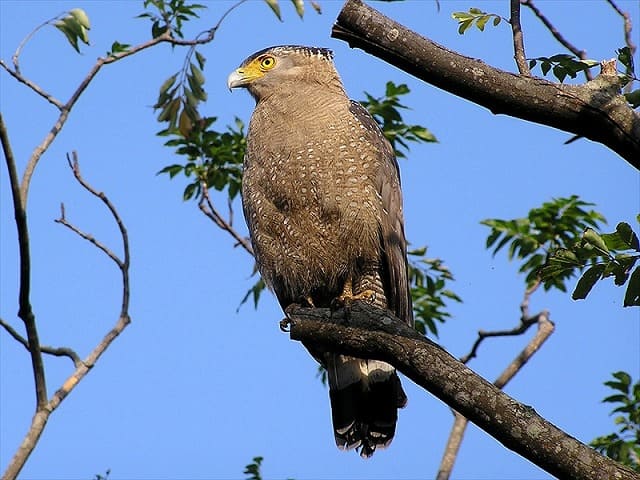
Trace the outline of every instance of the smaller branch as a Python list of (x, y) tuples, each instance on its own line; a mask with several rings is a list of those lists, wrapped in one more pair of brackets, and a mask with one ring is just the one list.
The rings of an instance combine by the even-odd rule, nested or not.
[(529, 312), (529, 304), (531, 296), (539, 287), (541, 284), (541, 280), (537, 279), (533, 284), (526, 289), (520, 306), (521, 314), (521, 320), (525, 319), (530, 317)]
[[(613, 0), (606, 0), (615, 11), (619, 15), (623, 18), (623, 23), (625, 43), (628, 48), (630, 52), (630, 56), (633, 57), (635, 53), (637, 48), (634, 42), (633, 42), (631, 33), (632, 29), (632, 25), (631, 18), (628, 12), (623, 12)], [(626, 92), (630, 92), (632, 87), (633, 80), (626, 85), (624, 89)]]
[(237, 241), (236, 246), (242, 246), (250, 255), (254, 256), (254, 252), (250, 242), (247, 238), (241, 236), (232, 226), (230, 221), (228, 222), (223, 218), (215, 207), (210, 197), (208, 188), (204, 182), (201, 183), (202, 192), (202, 196), (198, 205), (202, 213), (215, 223), (218, 227), (227, 232)]
[[(63, 356), (70, 358), (73, 362), (76, 369), (84, 363), (73, 349), (66, 347), (53, 347), (41, 345), (39, 350), (43, 353), (61, 357)], [(28, 341), (23, 337), (9, 324), (0, 317), (0, 325), (19, 343), (29, 352), (29, 348)]]
[[(563, 46), (577, 57), (583, 60), (587, 59), (586, 51), (579, 49), (566, 39), (537, 7), (532, 0), (521, 0), (521, 4), (528, 7), (534, 14), (545, 26), (556, 40)], [(593, 76), (588, 69), (584, 71), (587, 81), (593, 80)]]
[[(70, 228), (84, 238), (90, 241), (102, 251), (115, 261), (122, 274), (122, 309), (115, 326), (104, 336), (102, 340), (83, 361), (78, 358), (74, 359), (75, 370), (49, 400), (42, 405), (39, 404), (28, 431), (14, 456), (11, 460), (2, 478), (8, 480), (15, 480), (35, 447), (45, 427), (50, 415), (87, 374), (93, 367), (100, 357), (131, 322), (128, 312), (130, 294), (129, 267), (130, 263), (128, 233), (117, 211), (105, 194), (94, 189), (81, 176), (76, 152), (73, 152), (73, 161), (67, 156), (75, 177), (82, 186), (93, 195), (101, 199), (103, 203), (107, 206), (119, 227), (122, 237), (124, 253), (124, 261), (118, 258), (99, 242), (95, 240), (90, 240), (88, 235), (69, 225), (64, 218), (64, 206), (61, 210), (61, 223)], [(71, 349), (51, 349), (51, 355), (55, 351), (62, 355), (70, 356)]]
[(511, 16), (509, 22), (511, 24), (514, 49), (514, 58), (519, 71), (521, 75), (531, 76), (531, 72), (527, 62), (524, 45), (523, 34), (520, 19), (520, 0), (510, 0), (510, 14)]
[(78, 228), (67, 221), (65, 217), (65, 211), (64, 204), (61, 204), (61, 217), (53, 221), (56, 223), (58, 223), (66, 227), (84, 239), (91, 243), (106, 254), (110, 258), (120, 267), (122, 266), (122, 263), (118, 257), (107, 247), (101, 242), (91, 235), (82, 231)]
[[(540, 348), (553, 332), (555, 328), (553, 323), (549, 320), (547, 312), (543, 312), (538, 319), (538, 329), (536, 334), (519, 354), (493, 383), (498, 388), (502, 390), (507, 384), (522, 368), (528, 361)], [(454, 410), (454, 423), (447, 442), (436, 480), (448, 480), (451, 474), (469, 420), (459, 413)], [(525, 297), (528, 303), (527, 294)], [(530, 287), (527, 292), (531, 291)]]
[(477, 338), (468, 354), (460, 358), (460, 361), (465, 364), (477, 356), (477, 350), (479, 346), (485, 339), (490, 337), (513, 336), (520, 335), (527, 331), (530, 327), (538, 322), (538, 318), (543, 315), (548, 315), (548, 312), (544, 311), (535, 316), (525, 319), (516, 327), (510, 330), (490, 331), (484, 331), (482, 330), (478, 331), (478, 338)]
[(33, 82), (23, 76), (20, 72), (17, 67), (13, 70), (2, 60), (0, 60), (0, 66), (2, 67), (12, 76), (19, 82), (22, 83), (33, 90), (36, 93), (41, 96), (46, 100), (61, 110), (63, 107), (63, 103), (52, 95), (45, 91), (39, 86)]
[(487, 332), (482, 330), (478, 331), (478, 337), (474, 343), (470, 352), (466, 355), (460, 358), (460, 361), (465, 364), (477, 356), (477, 349), (484, 339), (491, 337), (510, 336), (520, 335), (524, 333), (534, 324), (538, 322), (542, 316), (548, 316), (548, 312), (544, 311), (532, 317), (529, 314), (529, 303), (531, 295), (538, 289), (541, 283), (539, 279), (529, 287), (525, 291), (520, 307), (521, 312), (520, 325), (510, 330), (492, 331)]
[(232, 202), (232, 200), (229, 196), (227, 199), (227, 205), (229, 214), (228, 215), (228, 224), (231, 226), (233, 226), (233, 220), (234, 212)]
[(32, 38), (34, 34), (42, 28), (64, 15), (64, 13), (62, 13), (44, 22), (38, 26), (33, 30), (21, 41), (12, 57), (12, 61), (16, 72), (18, 73), (20, 72), (19, 63), (19, 57), (24, 47), (28, 41)]
[[(90, 234), (84, 232), (70, 223), (66, 219), (66, 214), (64, 205), (62, 202), (60, 207), (61, 213), (60, 218), (53, 221), (70, 229), (84, 239), (88, 241), (105, 253), (110, 258), (116, 263), (121, 270), (124, 266), (122, 260), (105, 245)], [(73, 161), (67, 153), (68, 163), (73, 172), (74, 176), (81, 185), (89, 192), (103, 201), (114, 214), (114, 210), (109, 201), (103, 192), (98, 192), (92, 187), (82, 178), (78, 161), (77, 152), (73, 151)], [(121, 223), (118, 218), (118, 226)]]
[(436, 480), (447, 480), (449, 479), (455, 463), (464, 435), (468, 423), (468, 419), (456, 411), (454, 409), (454, 421), (443, 455), (436, 478)]

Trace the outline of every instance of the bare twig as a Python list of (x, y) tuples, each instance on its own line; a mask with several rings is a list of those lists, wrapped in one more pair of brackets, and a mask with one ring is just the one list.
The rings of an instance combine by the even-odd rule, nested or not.
[[(521, 0), (521, 4), (528, 7), (534, 14), (545, 26), (556, 40), (563, 46), (577, 57), (583, 60), (587, 59), (586, 51), (579, 49), (566, 39), (540, 10), (535, 4), (533, 0)], [(592, 80), (593, 76), (588, 68), (584, 72), (584, 73), (587, 80)]]
[(537, 323), (541, 315), (548, 315), (548, 312), (544, 311), (533, 317), (529, 315), (529, 303), (531, 295), (538, 289), (541, 283), (539, 279), (526, 289), (520, 307), (521, 312), (520, 323), (517, 327), (509, 330), (491, 331), (478, 330), (478, 336), (469, 353), (459, 359), (465, 364), (477, 356), (477, 351), (480, 345), (485, 339), (490, 337), (515, 336), (523, 334), (533, 325)]
[(523, 33), (521, 28), (520, 15), (520, 0), (510, 0), (510, 18), (509, 23), (511, 24), (514, 49), (514, 58), (520, 74), (530, 76), (531, 72), (527, 62), (524, 45)]
[[(67, 347), (53, 347), (41, 345), (39, 350), (43, 353), (55, 356), (62, 356), (70, 358), (73, 362), (76, 368), (82, 364), (82, 361), (75, 351)], [(29, 352), (29, 345), (27, 340), (23, 337), (7, 322), (0, 318), (0, 325), (19, 343)]]
[(28, 79), (24, 77), (18, 69), (13, 70), (2, 60), (0, 60), (0, 66), (2, 67), (12, 76), (19, 82), (24, 84), (30, 88), (36, 93), (41, 96), (59, 109), (63, 109), (63, 103), (52, 95), (45, 91), (38, 85)]
[[(98, 198), (105, 204), (119, 227), (123, 244), (124, 258), (122, 260), (96, 240), (91, 242), (112, 259), (121, 271), (122, 277), (122, 308), (118, 319), (114, 327), (109, 330), (102, 340), (83, 361), (68, 348), (56, 349), (48, 347), (40, 347), (37, 353), (44, 352), (45, 348), (50, 349), (47, 353), (69, 356), (74, 360), (75, 370), (49, 400), (38, 406), (30, 427), (21, 444), (4, 474), (3, 479), (14, 480), (17, 476), (35, 447), (45, 427), (50, 415), (85, 376), (111, 344), (131, 321), (128, 313), (130, 293), (129, 268), (130, 263), (128, 233), (116, 209), (104, 193), (98, 192), (81, 177), (77, 154), (73, 151), (73, 161), (70, 160), (70, 165), (77, 180), (85, 189)], [(77, 233), (83, 238), (88, 239), (89, 235), (85, 234), (65, 220), (63, 224)], [(24, 345), (24, 339), (11, 328), (7, 329), (3, 322), (4, 328)], [(61, 218), (65, 218), (63, 209)]]
[(12, 57), (12, 61), (16, 72), (20, 72), (19, 62), (19, 58), (22, 50), (26, 44), (33, 36), (36, 33), (42, 28), (61, 17), (65, 13), (62, 13), (44, 22), (38, 26), (27, 35), (20, 43), (16, 49)]
[[(555, 327), (549, 319), (547, 312), (542, 312), (537, 317), (538, 330), (535, 335), (527, 345), (494, 382), (494, 386), (502, 390), (507, 384), (520, 370), (537, 351), (553, 332)], [(467, 418), (454, 410), (455, 420), (447, 442), (437, 476), (437, 480), (448, 480), (451, 474), (468, 422)]]
[(236, 241), (236, 246), (239, 245), (244, 248), (247, 252), (253, 256), (254, 252), (250, 242), (247, 238), (243, 237), (232, 227), (231, 223), (225, 220), (214, 206), (209, 194), (208, 188), (204, 182), (201, 183), (202, 195), (198, 205), (201, 211), (220, 228), (230, 234)]
[[(75, 226), (69, 223), (66, 219), (65, 209), (64, 204), (61, 204), (61, 213), (60, 217), (54, 221), (68, 228), (84, 239), (91, 243), (102, 251), (117, 264), (119, 268), (123, 268), (123, 262), (105, 245), (90, 234), (84, 232)], [(109, 208), (113, 212), (113, 207), (108, 200), (104, 193), (96, 191), (82, 178), (77, 157), (77, 151), (72, 153), (73, 157), (73, 161), (67, 153), (67, 158), (69, 165), (72, 170), (75, 177), (82, 186), (92, 194), (102, 200)]]
[[(615, 11), (619, 15), (623, 18), (623, 24), (625, 43), (628, 48), (630, 53), (630, 57), (633, 57), (635, 53), (637, 48), (634, 42), (633, 42), (631, 33), (632, 29), (632, 25), (631, 18), (628, 12), (621, 10), (616, 3), (612, 0), (606, 0)], [(624, 88), (624, 92), (630, 92), (632, 88), (634, 79), (632, 79)]]

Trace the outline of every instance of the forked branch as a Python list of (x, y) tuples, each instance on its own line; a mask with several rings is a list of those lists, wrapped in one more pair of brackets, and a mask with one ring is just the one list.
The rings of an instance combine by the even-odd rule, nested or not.
[(198, 205), (203, 214), (212, 221), (213, 221), (216, 226), (230, 234), (236, 242), (236, 246), (240, 246), (251, 255), (254, 256), (254, 252), (251, 243), (247, 238), (240, 235), (232, 226), (232, 208), (229, 202), (229, 220), (225, 220), (225, 219), (216, 208), (210, 197), (208, 188), (204, 182), (201, 181), (202, 195)]
[[(537, 316), (537, 321), (538, 329), (536, 334), (519, 354), (493, 383), (496, 387), (502, 390), (507, 384), (521, 369), (538, 350), (554, 331), (554, 324), (549, 320), (547, 312), (543, 312)], [(468, 419), (454, 410), (454, 423), (447, 442), (436, 480), (448, 480), (451, 474), (468, 423)]]
[[(74, 151), (73, 160), (69, 162), (75, 177), (82, 186), (93, 195), (100, 199), (107, 207), (119, 228), (123, 246), (123, 258), (121, 259), (100, 242), (94, 239), (92, 243), (115, 262), (121, 272), (122, 278), (122, 292), (121, 311), (116, 323), (105, 335), (99, 343), (84, 360), (80, 359), (74, 351), (66, 347), (60, 348), (43, 347), (38, 344), (38, 352), (71, 357), (74, 362), (75, 370), (48, 400), (38, 406), (29, 429), (3, 476), (3, 480), (13, 480), (17, 477), (36, 445), (45, 427), (50, 415), (85, 376), (111, 344), (130, 322), (129, 309), (130, 288), (129, 273), (130, 258), (128, 234), (123, 222), (115, 207), (104, 193), (99, 192), (88, 183), (81, 175), (77, 155)], [(70, 223), (65, 219), (57, 221), (86, 239), (93, 238)], [(25, 346), (25, 339), (6, 323), (2, 321), (2, 326), (18, 341)], [(31, 342), (28, 341), (29, 348), (31, 352)]]

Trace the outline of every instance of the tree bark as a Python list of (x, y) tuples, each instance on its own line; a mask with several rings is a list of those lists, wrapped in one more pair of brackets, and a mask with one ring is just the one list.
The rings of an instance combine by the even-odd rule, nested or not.
[(521, 404), (472, 371), (436, 344), (400, 321), (389, 312), (357, 301), (348, 310), (310, 309), (293, 305), (287, 309), (288, 318), (281, 323), (290, 329), (291, 338), (322, 349), (360, 357), (383, 360), (395, 366), (400, 372), (459, 412), (510, 449), (526, 458), (544, 470), (560, 479), (579, 480), (609, 479), (640, 480), (640, 475), (604, 456), (569, 435), (537, 414), (533, 408)]
[(543, 79), (506, 72), (492, 67), (479, 60), (466, 57), (445, 48), (395, 22), (359, 0), (347, 0), (332, 30), (332, 36), (347, 41), (351, 47), (359, 48), (435, 86), (487, 108), (495, 114), (503, 114), (549, 126), (599, 142), (617, 153), (637, 169), (640, 169), (640, 115), (631, 108), (621, 94), (621, 83), (615, 73), (604, 72), (593, 80), (579, 86), (554, 83)]

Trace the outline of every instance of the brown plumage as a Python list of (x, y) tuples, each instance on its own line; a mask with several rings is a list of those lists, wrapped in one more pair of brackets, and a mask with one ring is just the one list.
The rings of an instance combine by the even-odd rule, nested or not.
[[(228, 78), (229, 87), (246, 87), (257, 102), (249, 125), (242, 190), (243, 207), (255, 252), (258, 268), (268, 286), (274, 291), (283, 309), (293, 303), (311, 304), (316, 307), (330, 307), (338, 299), (365, 298), (382, 308), (387, 308), (408, 324), (413, 324), (411, 300), (407, 276), (406, 244), (403, 226), (402, 203), (398, 166), (391, 146), (365, 108), (348, 98), (332, 61), (332, 52), (326, 49), (297, 46), (278, 46), (259, 51), (248, 58)], [(358, 448), (363, 457), (371, 456), (376, 449), (388, 446), (394, 436), (398, 409), (406, 405), (406, 397), (394, 368), (381, 361), (360, 359), (317, 350), (307, 346), (312, 355), (327, 369), (336, 444), (342, 449)]]

